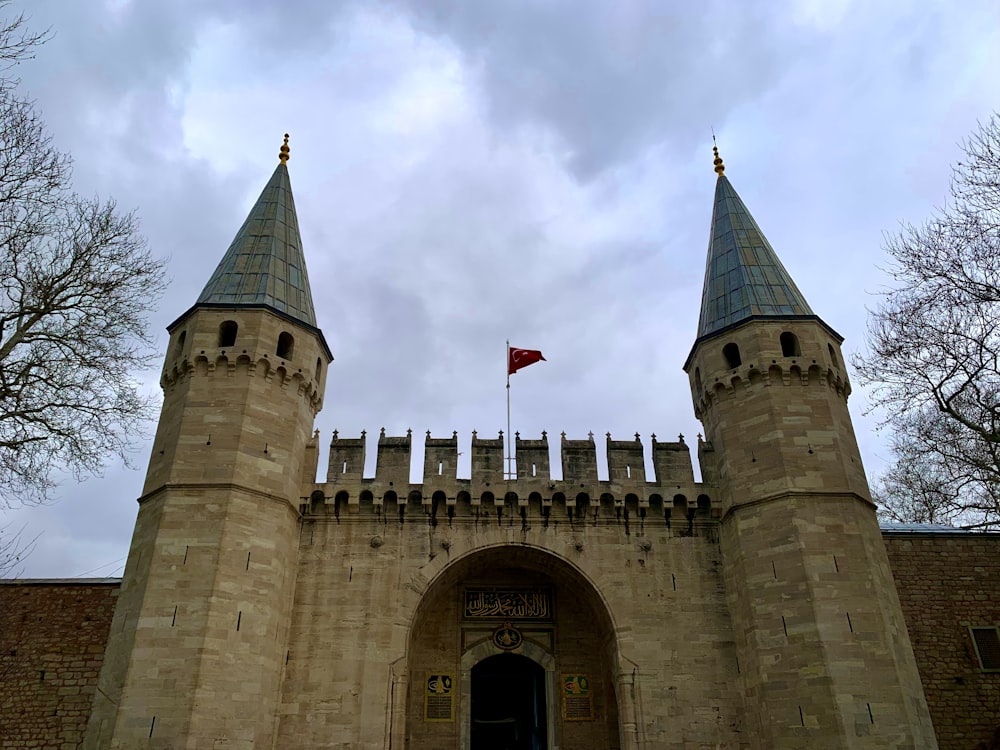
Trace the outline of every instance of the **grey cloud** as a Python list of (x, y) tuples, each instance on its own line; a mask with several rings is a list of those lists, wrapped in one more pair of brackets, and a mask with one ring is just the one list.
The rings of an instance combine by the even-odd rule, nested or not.
[[(57, 35), (22, 72), (61, 145), (76, 157), (78, 187), (138, 208), (154, 249), (171, 258), (172, 287), (153, 321), (159, 328), (189, 307), (272, 169), (280, 132), (292, 130), (292, 177), (319, 320), (336, 356), (318, 426), (326, 443), (334, 426), (344, 434), (415, 431), (418, 458), (424, 429), (443, 436), (456, 429), (466, 452), (472, 428), (491, 436), (505, 424), (503, 340), (545, 351), (548, 360), (512, 377), (512, 425), (524, 435), (603, 435), (671, 438), (698, 432), (681, 368), (696, 325), (713, 184), (708, 127), (715, 124), (735, 185), (814, 307), (857, 347), (864, 316), (861, 292), (875, 277), (880, 232), (900, 217), (919, 219), (942, 191), (950, 148), (997, 93), (989, 50), (982, 31), (998, 11), (986, 2), (950, 12), (943, 4), (917, 11), (867, 4), (849, 8), (838, 24), (806, 22), (770, 4), (457, 2), (305, 3), (235, 2), (119, 3), (121, 11), (65, 0), (34, 0), (24, 7)], [(24, 511), (54, 541), (31, 562), (40, 575), (77, 573), (123, 556), (143, 474), (110, 468), (105, 480), (65, 485), (61, 505)], [(874, 443), (863, 423), (858, 428), (868, 459)]]
[(499, 130), (522, 127), (552, 128), (563, 141), (573, 172), (586, 179), (623, 160), (631, 159), (654, 143), (670, 141), (675, 148), (693, 139), (703, 140), (713, 122), (719, 128), (732, 108), (765, 92), (810, 42), (808, 35), (788, 24), (786, 13), (772, 4), (711, 2), (697, 7), (680, 4), (631, 2), (471, 3), (454, 0), (445, 3), (399, 2), (414, 17), (417, 27), (453, 41), (481, 77), (490, 112)]

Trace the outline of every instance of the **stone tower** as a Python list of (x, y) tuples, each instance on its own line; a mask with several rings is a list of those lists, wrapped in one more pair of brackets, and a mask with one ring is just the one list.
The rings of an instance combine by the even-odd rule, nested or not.
[(221, 740), (230, 748), (271, 747), (297, 566), (300, 492), (316, 478), (315, 446), (311, 443), (314, 418), (321, 406), (330, 351), (316, 323), (286, 163), (289, 154), (286, 135), (278, 165), (206, 287), (191, 308), (168, 327), (170, 338), (161, 378), (164, 400), (94, 709), (84, 746), (90, 748), (213, 748)]
[(937, 747), (847, 407), (850, 390), (841, 347), (842, 338), (812, 311), (725, 175), (716, 149), (717, 182), (698, 335), (686, 364), (697, 416), (703, 423), (707, 441), (700, 450), (705, 481), (717, 482), (725, 587), (735, 639), (748, 735), (753, 748), (932, 748)]

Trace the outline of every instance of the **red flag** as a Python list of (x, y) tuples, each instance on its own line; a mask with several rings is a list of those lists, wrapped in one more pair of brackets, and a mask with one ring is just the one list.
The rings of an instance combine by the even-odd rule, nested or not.
[(518, 370), (522, 368), (540, 361), (546, 361), (540, 350), (522, 349), (508, 346), (508, 375), (513, 374)]

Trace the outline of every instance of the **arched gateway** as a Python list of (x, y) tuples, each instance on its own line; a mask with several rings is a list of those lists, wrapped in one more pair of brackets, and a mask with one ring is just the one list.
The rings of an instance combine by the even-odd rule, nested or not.
[(500, 545), (472, 552), (448, 564), (428, 587), (413, 618), (409, 636), (407, 662), (409, 693), (406, 699), (405, 746), (411, 750), (458, 748), (465, 750), (539, 750), (558, 747), (621, 748), (615, 680), (619, 658), (614, 623), (599, 591), (573, 564), (551, 552), (522, 545)]

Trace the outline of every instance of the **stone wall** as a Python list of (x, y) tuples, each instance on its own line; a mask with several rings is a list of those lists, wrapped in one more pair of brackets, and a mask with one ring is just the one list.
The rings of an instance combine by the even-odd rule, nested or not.
[(119, 588), (119, 579), (0, 581), (0, 748), (44, 748), (75, 749), (82, 739), (88, 720)]
[(900, 533), (884, 532), (883, 536), (928, 704), (941, 750), (993, 750), (1000, 727), (1000, 672), (985, 672), (980, 669), (969, 627), (1000, 625), (1000, 534), (944, 533)]
[[(1000, 674), (981, 671), (968, 627), (1000, 625), (1000, 535), (959, 533), (889, 533), (883, 536), (941, 750), (989, 748), (1000, 723)], [(82, 739), (119, 589), (118, 580), (0, 581), (0, 748), (77, 748)], [(666, 644), (637, 641), (629, 634), (633, 647), (644, 642), (646, 654), (630, 654), (652, 665), (663, 658), (675, 662), (687, 649), (667, 638)], [(322, 652), (330, 655), (330, 665), (342, 659), (328, 641), (313, 648), (300, 640), (289, 654), (293, 666)], [(344, 595), (365, 579), (361, 549), (356, 549), (339, 587)], [(677, 690), (667, 680), (660, 686), (643, 685), (648, 705), (678, 699)], [(685, 559), (696, 550), (708, 551), (698, 537), (668, 541), (670, 533), (655, 542), (668, 548), (680, 543), (686, 548), (680, 559)], [(349, 607), (321, 607), (319, 599), (312, 602), (314, 621), (329, 623), (330, 610), (337, 610), (350, 624)], [(378, 641), (370, 626), (372, 611), (391, 610), (390, 596), (373, 609), (360, 604), (368, 617), (360, 641)], [(296, 689), (295, 669), (287, 676), (284, 714), (296, 713), (297, 700), (287, 690)], [(324, 566), (309, 566), (309, 554), (301, 571), (306, 591)], [(363, 530), (364, 546), (371, 554), (393, 549), (392, 532), (380, 524), (386, 543), (380, 550), (372, 549)], [(388, 730), (384, 704), (365, 723)], [(582, 557), (589, 556), (600, 535), (590, 528)], [(407, 578), (398, 562), (389, 564), (396, 586)], [(314, 720), (329, 713), (330, 707), (321, 703), (308, 710)], [(702, 597), (689, 602), (692, 617), (708, 603)], [(385, 673), (369, 676), (372, 688), (385, 686)], [(683, 601), (689, 573), (679, 579), (678, 602)], [(343, 683), (338, 700), (358, 689)], [(629, 623), (619, 620), (630, 632), (642, 621), (639, 617)], [(394, 528), (418, 534), (416, 523)], [(384, 734), (380, 731), (372, 746), (382, 746)], [(675, 637), (687, 629), (667, 628)], [(678, 703), (672, 707), (675, 722), (681, 707)], [(353, 535), (348, 533), (339, 540), (342, 545)], [(659, 742), (667, 737), (653, 732)], [(381, 580), (379, 590), (391, 581)], [(704, 569), (704, 559), (694, 569)], [(304, 549), (314, 546), (303, 540)]]
[[(468, 717), (466, 673), (498, 650), (483, 638), (494, 627), (461, 620), (455, 609), (464, 586), (550, 585), (556, 606), (550, 631), (512, 617), (525, 639), (523, 654), (544, 666), (556, 692), (547, 716), (560, 747), (619, 747), (688, 748), (740, 748), (742, 703), (736, 689), (738, 673), (713, 519), (696, 517), (690, 534), (686, 522), (668, 527), (662, 514), (628, 522), (609, 505), (594, 506), (583, 521), (571, 521), (565, 507), (546, 518), (532, 508), (523, 518), (508, 505), (500, 518), (491, 510), (475, 518), (459, 505), (455, 517), (432, 524), (420, 507), (407, 507), (402, 522), (397, 512), (377, 514), (373, 506), (363, 504), (357, 513), (307, 515), (304, 519), (290, 641), (279, 718), (278, 746), (381, 749), (391, 747), (456, 747)], [(454, 720), (427, 727), (421, 708), (428, 674), (453, 674), (457, 701)], [(563, 674), (586, 674), (594, 689), (593, 722), (563, 722), (560, 699)], [(433, 496), (438, 490), (424, 487), (422, 494)]]

